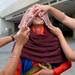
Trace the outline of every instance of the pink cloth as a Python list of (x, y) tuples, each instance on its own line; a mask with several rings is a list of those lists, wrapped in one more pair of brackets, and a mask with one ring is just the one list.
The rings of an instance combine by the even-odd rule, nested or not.
[(51, 23), (48, 17), (48, 14), (43, 11), (42, 12), (39, 6), (39, 4), (36, 4), (32, 6), (33, 7), (28, 8), (23, 17), (22, 18), (22, 19), (19, 25), (19, 29), (22, 25), (25, 25), (30, 26), (34, 17), (37, 15), (42, 19), (43, 19), (46, 25), (50, 25)]

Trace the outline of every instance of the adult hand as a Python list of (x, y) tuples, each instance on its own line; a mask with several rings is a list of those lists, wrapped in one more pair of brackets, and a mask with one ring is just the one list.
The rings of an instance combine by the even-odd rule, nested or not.
[(61, 30), (59, 30), (61, 29), (52, 25), (49, 26), (50, 31), (56, 35), (58, 37), (60, 37), (60, 35), (63, 35)]
[(29, 27), (25, 26), (25, 27), (22, 26), (19, 31), (18, 31), (14, 37), (16, 41), (16, 43), (21, 44), (19, 45), (23, 45), (28, 41), (29, 37), (29, 33), (30, 31)]
[(50, 5), (38, 5), (41, 10), (46, 12), (50, 9)]
[(33, 74), (31, 75), (53, 75), (54, 73), (54, 71), (49, 69), (44, 69), (40, 70), (40, 71)]
[(27, 9), (23, 16), (19, 25), (19, 29), (21, 26), (29, 26), (32, 22), (33, 18), (40, 12), (40, 10), (38, 6), (38, 4), (36, 4), (32, 6)]

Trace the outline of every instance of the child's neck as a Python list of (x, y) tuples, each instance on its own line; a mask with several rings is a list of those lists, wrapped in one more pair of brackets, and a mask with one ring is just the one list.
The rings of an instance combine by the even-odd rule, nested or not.
[(35, 25), (33, 24), (34, 27), (37, 28), (44, 26), (43, 24)]

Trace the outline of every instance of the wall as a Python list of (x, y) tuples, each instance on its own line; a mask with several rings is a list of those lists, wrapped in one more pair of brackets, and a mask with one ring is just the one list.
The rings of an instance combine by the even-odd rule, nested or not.
[(13, 22), (9, 22), (2, 19), (0, 19), (0, 37), (6, 36), (14, 33), (14, 23)]
[[(8, 15), (21, 9), (26, 7), (31, 4), (35, 3), (40, 0), (15, 0), (15, 2), (8, 6), (7, 7), (7, 8), (1, 11), (0, 12), (0, 16), (3, 17)], [(7, 4), (7, 1), (6, 2)], [(9, 1), (8, 2), (9, 4)], [(6, 12), (5, 13), (5, 11), (6, 11)], [(11, 12), (10, 13), (10, 11), (11, 11)]]
[[(12, 22), (8, 22), (2, 19), (0, 19), (0, 38), (8, 35), (12, 33), (13, 35), (14, 31), (14, 23)], [(13, 44), (11, 43), (1, 48), (0, 49), (0, 68), (2, 68), (6, 65), (3, 64), (6, 64), (10, 55), (12, 48)], [(10, 32), (9, 33), (9, 31), (10, 31)], [(12, 32), (11, 33), (11, 31), (12, 31)]]

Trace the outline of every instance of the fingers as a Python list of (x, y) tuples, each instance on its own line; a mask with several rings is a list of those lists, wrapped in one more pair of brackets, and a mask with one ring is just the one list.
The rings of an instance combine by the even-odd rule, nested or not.
[(26, 26), (22, 26), (19, 31), (19, 34), (22, 34), (24, 36), (28, 39), (29, 39), (30, 32), (30, 28)]
[(41, 4), (36, 4), (32, 6), (35, 8), (41, 6), (39, 5)]
[(54, 28), (54, 27), (50, 22), (47, 26), (50, 30)]
[(41, 11), (40, 6), (39, 4), (35, 4), (34, 6), (33, 4), (34, 10), (32, 12), (35, 17), (40, 11)]
[(29, 32), (30, 30), (31, 29), (27, 26), (23, 26), (25, 25), (21, 26), (20, 30), (22, 31), (20, 32), (25, 32), (23, 31)]
[(52, 29), (57, 28), (50, 23), (48, 26), (49, 29)]
[(39, 66), (40, 67), (43, 69), (47, 69), (48, 68), (42, 65), (40, 63)]
[(38, 72), (31, 75), (40, 75), (40, 71)]
[(34, 9), (32, 12), (33, 14), (37, 14), (35, 13), (40, 9), (38, 8)]
[(35, 17), (41, 10), (40, 9), (38, 10), (37, 11), (34, 15)]
[(28, 26), (28, 29), (23, 33), (29, 36), (30, 34), (30, 28)]

